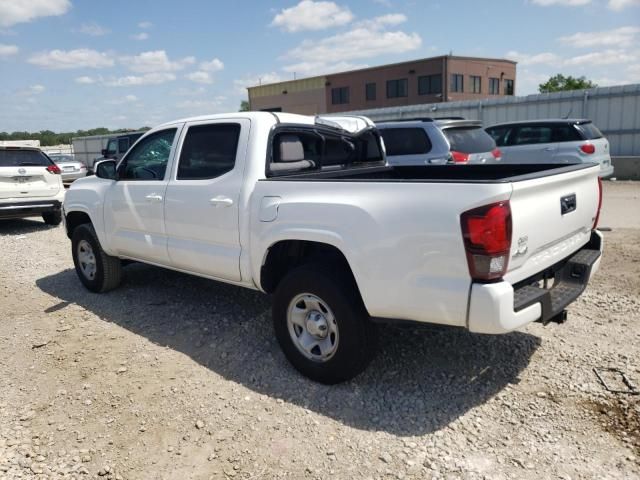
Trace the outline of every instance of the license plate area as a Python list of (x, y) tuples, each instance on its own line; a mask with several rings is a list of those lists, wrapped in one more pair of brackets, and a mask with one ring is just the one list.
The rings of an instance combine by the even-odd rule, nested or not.
[(14, 181), (17, 183), (22, 184), (27, 183), (31, 181), (31, 177), (29, 176), (20, 176), (18, 177), (14, 177)]

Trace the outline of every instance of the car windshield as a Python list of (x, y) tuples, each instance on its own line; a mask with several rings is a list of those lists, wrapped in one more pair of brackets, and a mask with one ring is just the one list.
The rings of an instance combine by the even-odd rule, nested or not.
[(35, 150), (13, 150), (0, 150), (0, 167), (32, 166), (48, 166), (50, 163), (47, 157), (39, 151)]
[(450, 144), (451, 150), (466, 153), (476, 153), (489, 152), (496, 148), (496, 144), (493, 138), (480, 127), (456, 127), (443, 129), (443, 131)]

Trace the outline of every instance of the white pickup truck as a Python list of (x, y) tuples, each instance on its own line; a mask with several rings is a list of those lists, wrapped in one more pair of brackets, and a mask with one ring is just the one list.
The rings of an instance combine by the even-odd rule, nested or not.
[(269, 112), (246, 112), (185, 119), (165, 124), (148, 131), (118, 163), (107, 159), (96, 166), (97, 175), (74, 181), (65, 198), (63, 212), (77, 274), (89, 291), (105, 292), (120, 285), (123, 259), (148, 263), (273, 294), (274, 331), (287, 358), (301, 373), (326, 384), (350, 379), (365, 368), (374, 353), (377, 322), (407, 321), (458, 326), (480, 333), (503, 334), (533, 322), (562, 321), (565, 307), (579, 296), (598, 267), (602, 250), (602, 237), (596, 228), (601, 200), (598, 165), (445, 165), (425, 167), (391, 167), (386, 164), (383, 143), (371, 121), (362, 117), (311, 117)]

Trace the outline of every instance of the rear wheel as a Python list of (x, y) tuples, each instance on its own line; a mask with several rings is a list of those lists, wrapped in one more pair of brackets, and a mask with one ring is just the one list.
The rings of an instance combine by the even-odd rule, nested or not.
[(91, 291), (99, 293), (108, 291), (114, 289), (120, 284), (122, 275), (122, 266), (119, 258), (110, 256), (104, 252), (100, 244), (92, 224), (82, 224), (75, 229), (72, 236), (72, 255), (77, 275), (85, 287)]
[(283, 279), (276, 290), (273, 306), (273, 319), (276, 336), (286, 357), (298, 371), (315, 381), (327, 384), (334, 384), (351, 379), (364, 370), (372, 358), (375, 351), (375, 326), (371, 323), (351, 274), (339, 264), (313, 263), (296, 268)]
[(57, 211), (47, 212), (42, 214), (43, 219), (46, 224), (56, 226), (60, 224), (62, 220), (61, 211)]

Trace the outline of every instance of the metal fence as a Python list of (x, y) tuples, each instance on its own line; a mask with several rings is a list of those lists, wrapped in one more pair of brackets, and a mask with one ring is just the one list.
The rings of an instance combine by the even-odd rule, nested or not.
[(503, 122), (552, 118), (590, 118), (609, 139), (612, 156), (640, 156), (640, 83), (621, 86), (605, 87), (583, 90), (531, 95), (523, 97), (504, 97), (489, 99), (403, 106), (357, 111), (346, 113), (364, 115), (375, 121), (420, 117), (459, 116), (469, 119), (482, 120), (485, 126)]

